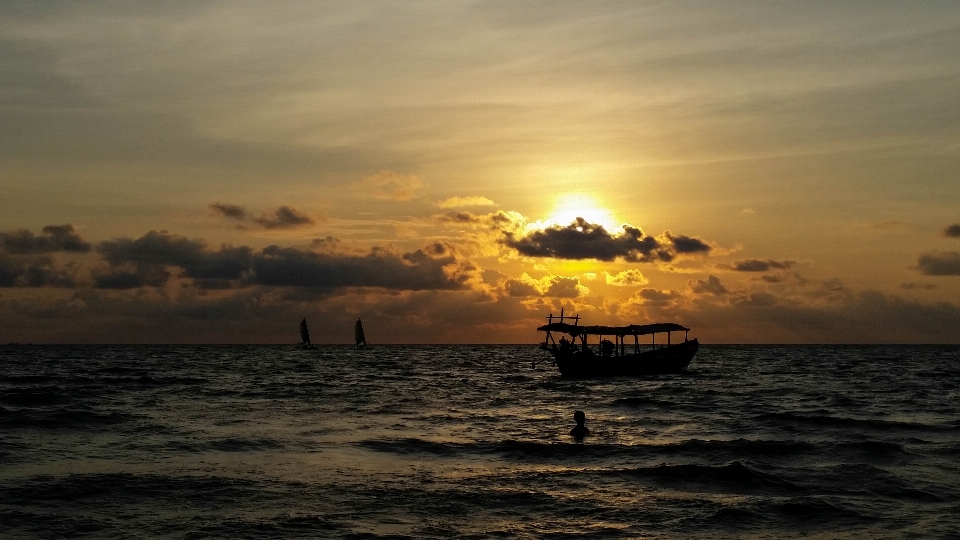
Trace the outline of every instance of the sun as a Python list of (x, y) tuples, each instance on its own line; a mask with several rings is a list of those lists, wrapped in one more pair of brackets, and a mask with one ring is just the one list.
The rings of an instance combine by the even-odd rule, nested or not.
[(544, 220), (547, 226), (568, 226), (578, 217), (582, 218), (592, 224), (602, 225), (609, 230), (617, 229), (617, 223), (610, 211), (602, 207), (593, 196), (581, 194), (567, 194), (558, 199), (550, 216)]

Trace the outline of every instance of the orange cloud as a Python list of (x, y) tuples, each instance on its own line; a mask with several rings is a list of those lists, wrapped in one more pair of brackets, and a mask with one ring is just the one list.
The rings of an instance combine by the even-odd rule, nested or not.
[(413, 174), (405, 175), (387, 170), (381, 170), (380, 172), (364, 177), (354, 184), (354, 194), (359, 197), (371, 197), (381, 200), (391, 200), (406, 201), (420, 196), (424, 184), (420, 178)]

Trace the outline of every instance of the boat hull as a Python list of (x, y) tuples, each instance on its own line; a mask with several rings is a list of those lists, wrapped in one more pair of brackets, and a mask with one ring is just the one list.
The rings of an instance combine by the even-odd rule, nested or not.
[(558, 368), (563, 377), (596, 377), (633, 376), (680, 373), (685, 371), (699, 347), (698, 339), (693, 339), (682, 343), (644, 352), (619, 356), (600, 356), (591, 352), (575, 351), (565, 351), (558, 349), (549, 349), (554, 356)]

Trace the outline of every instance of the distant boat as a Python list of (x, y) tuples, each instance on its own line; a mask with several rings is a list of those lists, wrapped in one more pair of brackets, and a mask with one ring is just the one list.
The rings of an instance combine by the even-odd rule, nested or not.
[(307, 325), (306, 319), (304, 317), (300, 324), (301, 347), (305, 349), (310, 349), (314, 348), (311, 342)]
[(367, 345), (361, 321), (359, 317), (355, 324), (355, 340), (357, 348), (366, 348)]
[[(562, 310), (558, 322), (552, 314), (548, 317), (548, 324), (536, 329), (547, 333), (540, 347), (553, 355), (561, 375), (565, 377), (590, 377), (629, 376), (678, 373), (685, 371), (699, 347), (698, 339), (688, 339), (689, 328), (675, 323), (661, 323), (613, 327), (609, 326), (579, 326), (579, 317), (564, 316)], [(684, 342), (671, 345), (671, 332), (684, 331)], [(667, 333), (667, 343), (659, 346), (655, 340), (658, 333)], [(640, 335), (652, 335), (650, 344), (639, 344)], [(554, 333), (570, 335), (571, 341), (562, 336), (559, 341), (554, 339)], [(598, 343), (588, 344), (588, 336), (598, 336)], [(624, 343), (627, 336), (634, 336), (633, 344)], [(604, 337), (613, 337), (612, 342)], [(573, 320), (573, 325), (565, 320)]]

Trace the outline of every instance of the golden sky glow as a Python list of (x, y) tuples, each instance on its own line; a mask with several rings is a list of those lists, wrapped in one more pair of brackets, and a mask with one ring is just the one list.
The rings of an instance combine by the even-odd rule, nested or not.
[(956, 342), (960, 333), (960, 65), (960, 10), (955, 2), (891, 3), (416, 2), (212, 3), (91, 2), (73, 3), (7, 2), (0, 9), (0, 312), (0, 342), (291, 342), (301, 316), (324, 328), (317, 341), (348, 342), (354, 318), (363, 315), (370, 342), (536, 342), (536, 324), (561, 307), (597, 324), (673, 321), (692, 326), (702, 342)]
[(599, 224), (614, 231), (618, 224), (609, 209), (603, 207), (594, 196), (580, 192), (571, 192), (557, 196), (555, 205), (549, 216), (542, 224), (547, 226), (558, 225), (565, 226), (575, 221), (578, 216), (594, 224)]

